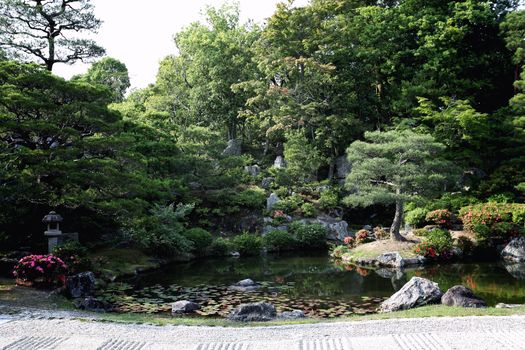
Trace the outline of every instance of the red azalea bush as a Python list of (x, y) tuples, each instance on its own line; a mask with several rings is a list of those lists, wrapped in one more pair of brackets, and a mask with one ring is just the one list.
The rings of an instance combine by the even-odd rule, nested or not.
[(437, 210), (431, 211), (426, 214), (426, 221), (433, 224), (446, 228), (451, 227), (453, 217), (451, 212), (449, 210), (445, 209), (441, 209)]
[(430, 242), (421, 242), (414, 247), (414, 251), (417, 255), (421, 255), (427, 258), (434, 258), (438, 257), (436, 250)]
[(349, 235), (349, 237), (345, 237), (343, 241), (346, 246), (350, 246), (350, 247), (354, 245), (355, 244), (355, 240), (354, 237), (350, 237)]
[(435, 258), (446, 259), (452, 256), (451, 252), (453, 247), (453, 240), (451, 235), (448, 230), (440, 229), (436, 229), (429, 232), (428, 233), (425, 238), (424, 241), (418, 244), (414, 248), (414, 252), (419, 255), (422, 255), (428, 258)]
[(51, 286), (54, 285), (62, 285), (65, 283), (65, 279), (68, 269), (67, 265), (59, 258), (53, 255), (31, 255), (22, 258), (14, 268), (13, 274), (20, 282), (29, 284), (40, 283)]

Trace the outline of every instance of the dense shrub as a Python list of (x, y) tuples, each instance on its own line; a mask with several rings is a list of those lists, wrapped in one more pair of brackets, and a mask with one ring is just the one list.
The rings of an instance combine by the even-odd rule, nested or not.
[(382, 227), (378, 226), (379, 227), (375, 227), (373, 231), (374, 235), (377, 240), (382, 240), (387, 239), (390, 237), (390, 233)]
[(151, 215), (143, 220), (141, 227), (134, 228), (131, 232), (133, 239), (141, 245), (148, 252), (155, 255), (167, 257), (182, 254), (186, 254), (193, 251), (193, 243), (183, 235), (185, 228), (182, 221), (185, 217), (194, 207), (181, 205), (175, 208), (173, 205), (167, 206), (162, 206), (156, 205), (151, 211)]
[(65, 277), (68, 272), (68, 267), (61, 259), (53, 255), (32, 255), (22, 258), (14, 268), (13, 275), (20, 281), (28, 283), (39, 283), (46, 286), (63, 285), (65, 281)]
[(265, 247), (270, 251), (283, 251), (292, 250), (296, 248), (297, 244), (296, 240), (293, 235), (286, 231), (282, 230), (274, 230), (267, 233), (263, 238), (263, 242)]
[(258, 187), (251, 187), (235, 195), (233, 199), (234, 203), (240, 206), (248, 208), (252, 208), (256, 209), (264, 207), (266, 199), (266, 195), (264, 190)]
[(315, 206), (311, 203), (303, 203), (300, 209), (303, 216), (306, 217), (314, 217), (316, 213)]
[(362, 229), (357, 232), (355, 237), (356, 241), (356, 245), (358, 245), (370, 242), (372, 241), (369, 231), (365, 230), (366, 229)]
[(82, 272), (89, 271), (92, 266), (91, 261), (87, 257), (88, 252), (87, 248), (83, 246), (77, 242), (69, 242), (55, 247), (52, 252), (52, 255), (62, 260), (68, 267), (70, 273), (74, 274)]
[(212, 244), (213, 238), (211, 234), (207, 231), (201, 228), (193, 228), (183, 232), (183, 236), (187, 238), (192, 244), (192, 252), (193, 252), (199, 255), (203, 255), (206, 251), (208, 247)]
[(511, 204), (486, 203), (467, 207), (460, 209), (460, 215), (464, 225), (465, 230), (475, 233), (477, 241), (484, 241), (493, 238), (503, 238), (515, 235), (522, 234), (525, 221), (525, 204)]
[(420, 255), (431, 258), (446, 258), (450, 256), (450, 253), (453, 247), (453, 240), (451, 235), (448, 230), (440, 229), (434, 229), (426, 234), (424, 241), (415, 246), (414, 252)]
[(309, 249), (320, 248), (326, 247), (326, 243), (327, 229), (320, 224), (306, 224), (295, 222), (290, 225), (290, 231), (295, 235), (299, 245), (300, 246), (305, 249)]
[(335, 190), (331, 189), (329, 189), (320, 193), (319, 204), (320, 208), (326, 210), (328, 210), (336, 208), (339, 204), (339, 198), (338, 194)]
[(447, 209), (452, 212), (456, 213), (462, 208), (470, 205), (474, 205), (480, 203), (480, 200), (475, 197), (467, 195), (463, 195), (462, 193), (446, 193), (439, 199), (433, 201), (426, 206), (426, 210), (429, 211), (440, 209)]
[(426, 220), (427, 210), (426, 210), (422, 208), (416, 208), (406, 213), (405, 218), (405, 222), (414, 227), (414, 228), (418, 228), (422, 227), (426, 224)]
[(437, 225), (441, 227), (447, 228), (451, 227), (452, 222), (453, 218), (452, 213), (446, 209), (439, 209), (427, 213), (426, 216), (425, 220), (430, 223)]
[(258, 255), (262, 247), (261, 237), (248, 233), (244, 233), (235, 237), (232, 239), (234, 249), (238, 251), (241, 255), (245, 256), (249, 256)]
[(286, 198), (279, 201), (279, 202), (274, 205), (273, 209), (277, 210), (281, 210), (285, 213), (286, 213), (290, 214), (299, 209), (299, 207), (304, 203), (303, 198), (298, 195), (293, 195)]
[(209, 247), (209, 251), (210, 255), (215, 256), (224, 256), (228, 255), (233, 248), (233, 244), (229, 241), (221, 237), (220, 237), (218, 238), (217, 238), (211, 243)]

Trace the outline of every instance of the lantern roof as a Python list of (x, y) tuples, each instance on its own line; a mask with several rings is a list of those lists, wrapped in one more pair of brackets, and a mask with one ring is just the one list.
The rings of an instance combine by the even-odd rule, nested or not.
[(63, 220), (62, 216), (58, 214), (54, 211), (51, 211), (48, 215), (44, 216), (43, 220), (41, 221), (44, 223), (53, 223), (62, 222)]

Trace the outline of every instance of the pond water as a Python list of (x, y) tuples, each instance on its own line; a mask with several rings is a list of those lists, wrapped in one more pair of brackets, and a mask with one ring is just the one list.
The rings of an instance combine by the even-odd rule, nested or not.
[[(173, 264), (153, 273), (147, 274), (125, 283), (117, 283), (108, 287), (101, 297), (115, 304), (120, 312), (166, 313), (170, 311), (170, 303), (177, 300), (191, 300), (200, 303), (203, 307), (199, 315), (212, 317), (225, 316), (238, 304), (257, 301), (270, 301), (280, 312), (295, 309), (304, 310), (308, 316), (326, 318), (358, 314), (372, 313), (379, 304), (398, 290), (413, 276), (425, 277), (438, 283), (443, 291), (456, 284), (462, 284), (472, 289), (490, 305), (501, 302), (510, 303), (525, 303), (525, 267), (517, 265), (504, 265), (500, 263), (468, 263), (428, 266), (424, 268), (406, 270), (402, 272), (388, 269), (370, 270), (353, 266), (336, 266), (327, 254), (301, 256), (287, 255), (234, 259), (203, 260)], [(241, 292), (230, 289), (229, 286), (245, 278), (250, 278), (263, 285), (256, 292)]]

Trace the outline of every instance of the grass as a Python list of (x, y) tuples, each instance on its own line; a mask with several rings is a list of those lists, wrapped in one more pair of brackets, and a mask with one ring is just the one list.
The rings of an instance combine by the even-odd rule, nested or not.
[(408, 242), (398, 242), (387, 239), (364, 244), (360, 245), (353, 249), (349, 252), (350, 256), (354, 259), (373, 259), (379, 256), (384, 253), (397, 251), (404, 258), (415, 258), (416, 254), (413, 252), (413, 248), (417, 242), (406, 241)]
[(232, 322), (225, 319), (216, 319), (173, 317), (166, 316), (135, 314), (105, 314), (101, 315), (99, 321), (123, 323), (144, 323), (162, 326), (169, 325), (201, 326), (222, 327), (262, 327), (303, 324), (331, 323), (344, 322), (352, 322), (409, 318), (446, 317), (490, 316), (502, 316), (525, 315), (525, 306), (513, 309), (504, 309), (490, 308), (478, 309), (470, 308), (450, 307), (442, 305), (432, 305), (413, 309), (390, 313), (367, 315), (357, 315), (348, 317), (333, 319), (311, 319), (287, 320), (267, 322), (240, 323), (236, 322)]
[(10, 307), (24, 307), (49, 310), (71, 310), (73, 306), (71, 301), (60, 295), (50, 294), (50, 291), (45, 291), (33, 288), (25, 287), (16, 285), (14, 280), (0, 278), (0, 305)]

